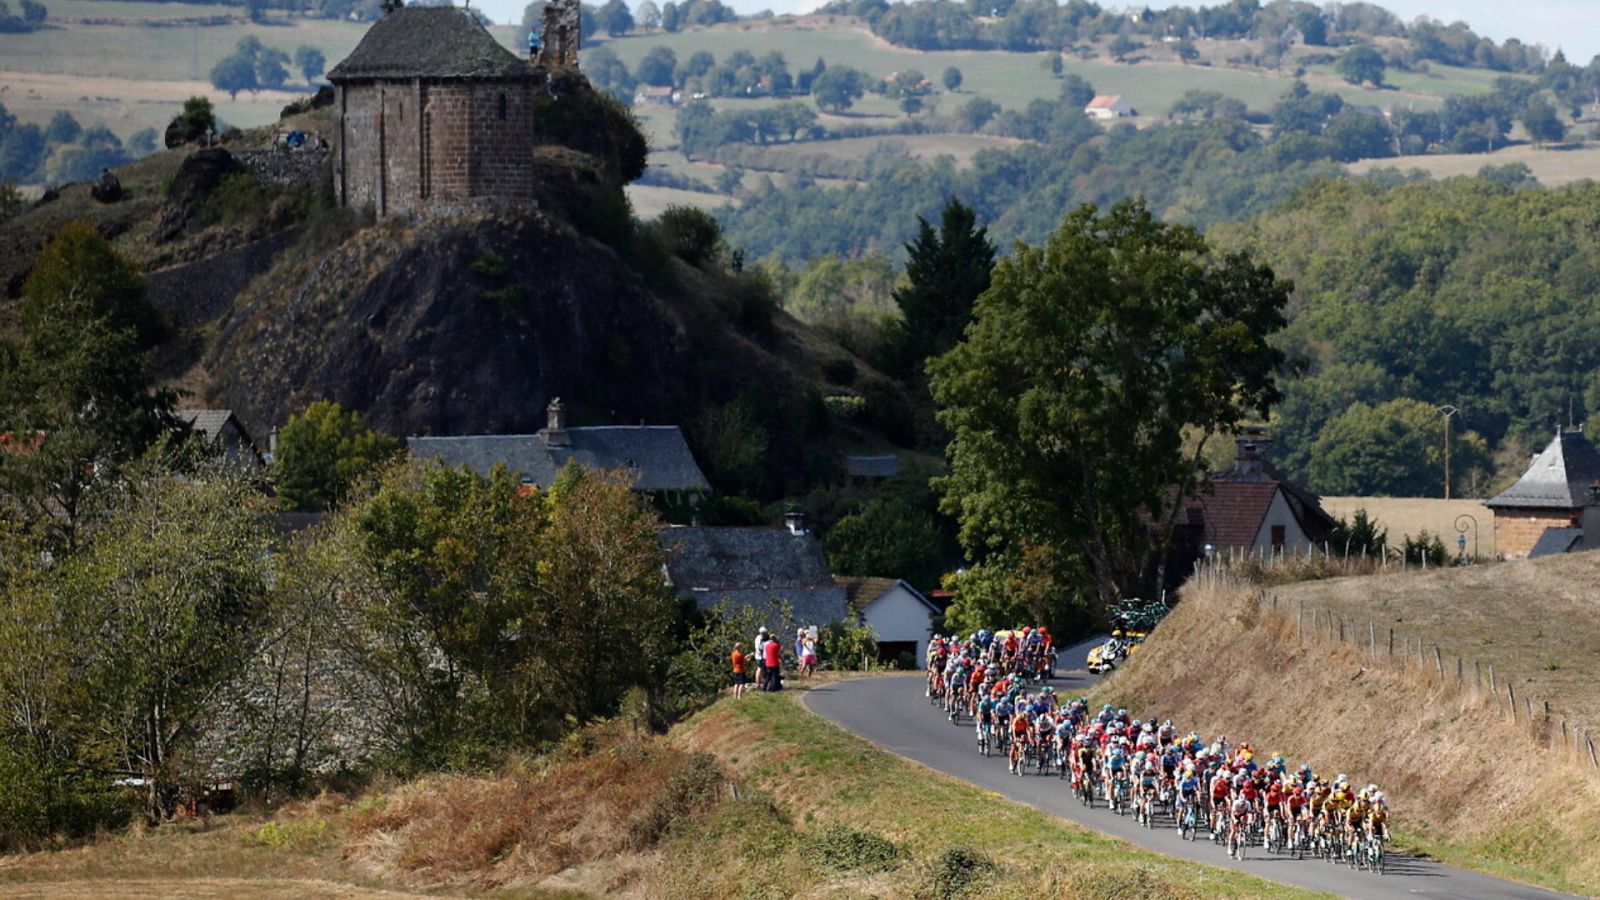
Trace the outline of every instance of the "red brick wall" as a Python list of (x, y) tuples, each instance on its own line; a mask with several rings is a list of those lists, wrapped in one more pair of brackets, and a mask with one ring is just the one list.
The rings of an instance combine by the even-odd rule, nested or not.
[(1572, 510), (1550, 509), (1496, 509), (1493, 514), (1496, 554), (1509, 559), (1525, 558), (1539, 538), (1548, 527), (1579, 527), (1578, 511)]

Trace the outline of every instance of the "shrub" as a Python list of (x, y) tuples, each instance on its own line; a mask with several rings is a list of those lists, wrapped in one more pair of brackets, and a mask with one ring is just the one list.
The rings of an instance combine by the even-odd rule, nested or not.
[(994, 862), (986, 855), (966, 845), (958, 845), (949, 848), (942, 853), (935, 865), (930, 887), (930, 895), (939, 900), (960, 897), (966, 894), (997, 868)]
[(862, 871), (869, 872), (885, 871), (894, 867), (900, 859), (900, 851), (893, 843), (878, 835), (842, 826), (831, 826), (820, 835), (811, 837), (802, 848), (802, 855), (811, 863), (821, 869), (836, 872)]
[(704, 211), (693, 207), (674, 205), (667, 208), (657, 220), (657, 227), (665, 239), (670, 250), (681, 259), (691, 265), (700, 266), (714, 259), (721, 245), (722, 237), (720, 226), (714, 217)]
[(628, 832), (628, 845), (636, 850), (643, 850), (653, 846), (664, 837), (675, 821), (692, 815), (715, 804), (719, 799), (725, 779), (714, 757), (704, 752), (692, 755), (669, 779), (664, 789), (657, 793), (643, 813), (630, 824)]

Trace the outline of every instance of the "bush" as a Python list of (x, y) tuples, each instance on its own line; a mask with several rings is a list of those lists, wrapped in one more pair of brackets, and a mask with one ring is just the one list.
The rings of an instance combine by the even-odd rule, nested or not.
[(996, 864), (986, 855), (966, 845), (957, 845), (944, 851), (936, 862), (930, 886), (930, 895), (939, 900), (961, 897), (977, 886), (986, 877), (996, 870)]
[(674, 205), (667, 208), (657, 220), (656, 227), (665, 239), (670, 250), (689, 265), (701, 266), (715, 258), (721, 245), (722, 237), (720, 226), (715, 218), (705, 211), (693, 207)]
[(719, 800), (725, 778), (714, 757), (706, 753), (695, 753), (670, 777), (664, 789), (657, 793), (648, 808), (629, 825), (628, 844), (633, 850), (644, 850), (653, 846), (663, 838), (675, 822), (713, 805)]
[(834, 872), (850, 872), (854, 871), (877, 872), (892, 869), (900, 860), (900, 851), (893, 843), (878, 835), (842, 826), (831, 826), (820, 835), (811, 837), (802, 847), (802, 855), (813, 865), (821, 869)]

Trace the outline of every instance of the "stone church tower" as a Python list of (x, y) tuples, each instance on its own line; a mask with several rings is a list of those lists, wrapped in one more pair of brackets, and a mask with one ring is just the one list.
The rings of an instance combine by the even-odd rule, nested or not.
[(328, 73), (336, 92), (337, 138), (333, 185), (340, 205), (373, 209), (377, 215), (447, 213), (531, 203), (535, 193), (534, 147), (538, 142), (535, 106), (546, 91), (547, 69), (524, 61), (498, 43), (468, 10), (449, 7), (407, 7), (385, 4), (386, 14), (369, 29), (353, 52)]

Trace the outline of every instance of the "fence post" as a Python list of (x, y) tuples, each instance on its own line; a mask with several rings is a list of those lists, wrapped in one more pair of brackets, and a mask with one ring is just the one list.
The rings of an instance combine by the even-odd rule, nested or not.
[(1458, 656), (1456, 670), (1458, 691), (1464, 687), (1464, 660)]
[(1513, 721), (1517, 719), (1514, 688), (1512, 683), (1508, 682), (1507, 687), (1509, 706)]
[(1391, 627), (1388, 632), (1388, 654), (1391, 659), (1394, 655), (1394, 629)]
[(1592, 766), (1600, 767), (1600, 759), (1597, 759), (1595, 746), (1592, 738), (1586, 737), (1587, 748), (1591, 761)]
[(1345, 622), (1341, 616), (1338, 623), (1338, 640), (1342, 645), (1345, 641)]
[(1488, 668), (1488, 673), (1491, 695), (1498, 699), (1497, 688), (1494, 665), (1489, 663)]
[(1369, 620), (1369, 655), (1376, 657), (1376, 638), (1375, 623)]
[(1481, 689), (1482, 683), (1482, 676), (1481, 663), (1475, 659), (1474, 665), (1475, 669), (1475, 689)]
[(1436, 646), (1434, 655), (1435, 655), (1437, 669), (1439, 678), (1442, 684), (1445, 675), (1440, 648)]

